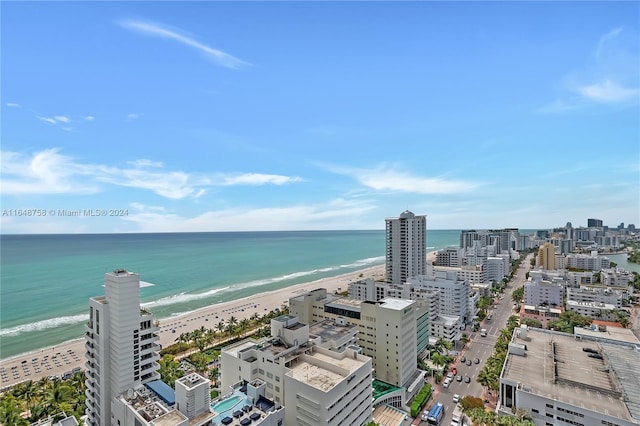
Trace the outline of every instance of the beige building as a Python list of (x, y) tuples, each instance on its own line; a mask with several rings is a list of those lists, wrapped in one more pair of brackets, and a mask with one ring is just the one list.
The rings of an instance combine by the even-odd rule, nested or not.
[(426, 216), (417, 216), (413, 213), (407, 210), (401, 214), (398, 218), (389, 218), (385, 219), (386, 227), (386, 280), (388, 283), (399, 284), (406, 282), (408, 278), (425, 274), (426, 270), (426, 239), (427, 235)]
[(555, 246), (551, 243), (544, 243), (538, 250), (537, 265), (540, 268), (547, 270), (556, 270), (555, 257)]
[(429, 325), (428, 317), (424, 319), (425, 312), (417, 313), (416, 302), (410, 300), (389, 298), (376, 302), (337, 297), (326, 293), (326, 289), (318, 289), (289, 299), (289, 313), (309, 324), (328, 319), (341, 319), (358, 327), (357, 343), (363, 350), (363, 354), (372, 358), (376, 377), (388, 383), (407, 388), (414, 379), (417, 371), (417, 315)]

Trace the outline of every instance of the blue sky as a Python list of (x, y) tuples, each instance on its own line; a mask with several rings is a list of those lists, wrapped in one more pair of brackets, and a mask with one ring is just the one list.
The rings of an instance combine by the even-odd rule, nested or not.
[[(427, 216), (430, 229), (490, 228), (499, 227), (547, 228), (566, 224), (583, 225), (592, 216), (611, 226), (640, 222), (640, 62), (639, 3), (635, 2), (425, 2), (2, 2), (2, 152), (1, 187), (2, 233), (218, 231), (323, 229), (383, 229), (385, 219), (408, 209)], [(127, 210), (125, 217), (58, 217), (61, 209)], [(45, 217), (15, 216), (20, 208), (48, 211)]]

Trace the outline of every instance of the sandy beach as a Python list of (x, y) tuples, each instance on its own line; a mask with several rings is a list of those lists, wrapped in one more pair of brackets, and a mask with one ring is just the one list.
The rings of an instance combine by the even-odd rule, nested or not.
[[(250, 317), (255, 313), (262, 315), (283, 305), (288, 306), (288, 299), (298, 294), (318, 288), (326, 288), (328, 292), (346, 291), (349, 283), (360, 279), (369, 278), (379, 279), (384, 278), (385, 266), (380, 265), (333, 277), (326, 278), (307, 283), (292, 286), (284, 289), (256, 294), (250, 297), (209, 306), (182, 315), (159, 320), (159, 343), (163, 348), (173, 344), (180, 334), (192, 331), (201, 327), (212, 328), (220, 321), (226, 321), (233, 315), (237, 320)], [(78, 368), (84, 370), (85, 359), (84, 339), (80, 338), (51, 347), (9, 358), (0, 362), (0, 389), (5, 388), (26, 380), (36, 380), (48, 376), (59, 376)]]

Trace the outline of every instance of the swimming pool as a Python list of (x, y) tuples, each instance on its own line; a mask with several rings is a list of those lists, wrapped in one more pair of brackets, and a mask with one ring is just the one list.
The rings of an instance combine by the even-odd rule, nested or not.
[(220, 402), (210, 407), (217, 413), (223, 413), (226, 411), (231, 409), (241, 402), (244, 398), (241, 396), (235, 395)]

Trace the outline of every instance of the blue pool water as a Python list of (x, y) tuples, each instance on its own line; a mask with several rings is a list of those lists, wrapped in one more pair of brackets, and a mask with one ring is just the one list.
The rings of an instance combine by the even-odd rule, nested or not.
[[(214, 405), (212, 405), (212, 409), (216, 412), (222, 414), (226, 411), (232, 411), (235, 406), (239, 404), (244, 397), (238, 396), (233, 396), (220, 402)], [(240, 408), (242, 407), (237, 407)]]

